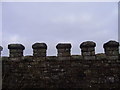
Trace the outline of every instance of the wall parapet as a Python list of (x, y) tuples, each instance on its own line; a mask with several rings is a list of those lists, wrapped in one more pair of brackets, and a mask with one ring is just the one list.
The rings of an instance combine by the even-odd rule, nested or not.
[[(100, 88), (115, 89), (115, 88), (120, 89), (120, 71), (119, 73), (120, 68), (120, 64), (119, 55), (120, 57), (119, 50), (119, 43), (115, 41), (110, 41), (104, 44), (103, 46), (105, 53), (101, 53), (95, 54), (95, 51), (96, 43), (92, 41), (87, 41), (80, 44), (81, 53), (83, 54), (79, 55), (71, 55), (71, 47), (72, 47), (70, 43), (60, 43), (56, 45), (57, 51), (57, 56), (48, 56), (46, 55), (47, 51), (47, 45), (44, 43), (36, 43), (32, 45), (33, 51), (33, 55), (29, 56), (25, 56), (24, 57), (23, 52), (25, 48), (22, 44), (12, 44), (8, 45), (9, 53), (10, 51), (9, 57), (2, 57), (2, 86), (3, 90), (10, 90), (14, 88), (15, 89), (21, 90), (27, 88), (34, 88), (32, 89), (39, 88), (88, 88), (96, 90), (99, 90)], [(0, 49), (1, 52), (3, 50), (1, 49)]]
[(83, 42), (80, 46), (83, 58), (86, 60), (94, 60), (95, 58), (95, 48), (96, 44), (94, 42), (90, 41), (85, 41), (87, 42)]
[[(100, 58), (105, 58), (110, 60), (114, 60), (119, 59), (119, 42), (115, 41), (112, 41), (112, 40), (108, 42), (103, 44), (104, 51), (105, 53), (100, 56), (100, 53), (99, 55), (95, 54), (95, 51), (96, 43), (92, 41), (87, 41), (80, 44), (81, 54), (80, 56), (82, 56), (82, 59), (87, 60), (94, 60)], [(72, 55), (71, 54), (71, 47), (72, 47), (70, 43), (58, 43), (56, 46), (57, 52), (57, 56), (59, 60), (62, 59), (60, 60), (69, 59), (67, 60), (71, 59), (70, 57), (74, 56)], [(33, 51), (33, 57), (38, 58), (46, 59), (45, 58), (49, 56), (46, 56), (47, 50), (47, 45), (44, 43), (35, 43), (32, 45)], [(8, 45), (9, 53), (9, 57), (12, 58), (16, 58), (20, 57), (19, 58), (24, 56), (23, 53), (25, 49), (25, 48), (26, 47), (21, 44), (10, 44)], [(3, 49), (0, 45), (0, 54)]]
[(23, 50), (26, 48), (21, 44), (10, 44), (8, 45), (9, 53), (9, 57), (22, 57), (23, 55)]
[(32, 45), (33, 51), (33, 56), (36, 57), (46, 57), (46, 55), (47, 45), (44, 43), (36, 43)]
[(119, 43), (115, 41), (110, 41), (108, 42), (103, 45), (105, 53), (107, 57), (107, 58), (113, 60), (114, 59), (118, 59), (119, 58), (118, 54), (119, 56)]

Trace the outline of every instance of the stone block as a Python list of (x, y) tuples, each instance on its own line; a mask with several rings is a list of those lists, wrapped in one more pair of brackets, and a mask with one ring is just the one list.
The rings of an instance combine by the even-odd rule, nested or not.
[(107, 60), (118, 60), (119, 58), (119, 56), (107, 56)]
[(39, 52), (41, 53), (35, 52), (33, 54), (34, 57), (46, 57), (46, 53), (43, 53)]
[(118, 48), (119, 46), (119, 42), (118, 42), (111, 40), (109, 41), (102, 46), (105, 48), (112, 47), (113, 48), (114, 47)]
[(35, 49), (47, 49), (47, 45), (44, 43), (36, 43), (32, 45), (32, 48)]
[(57, 57), (58, 60), (70, 60), (72, 58), (70, 57)]
[(9, 56), (12, 57), (22, 57), (23, 55), (23, 53), (19, 52), (21, 53), (17, 52), (19, 53), (11, 53), (11, 51)]
[(58, 44), (57, 44), (56, 48), (59, 49), (71, 49), (71, 44), (69, 43), (60, 43)]
[(119, 55), (119, 51), (106, 51), (106, 55), (109, 56), (118, 56)]
[(46, 59), (49, 60), (57, 60), (57, 57), (55, 56), (47, 56)]
[(66, 52), (62, 53), (58, 53), (57, 56), (61, 57), (64, 56), (62, 57), (66, 57), (70, 56), (70, 53), (69, 52)]
[(36, 43), (32, 45), (33, 51), (33, 56), (36, 57), (46, 57), (46, 55), (47, 45), (44, 43)]
[(19, 62), (22, 60), (22, 57), (10, 57), (9, 59), (10, 61)]
[(33, 56), (25, 56), (21, 58), (23, 59), (23, 60), (27, 62), (29, 62), (33, 61)]
[(88, 48), (95, 47), (97, 45), (92, 41), (87, 41), (82, 43), (81, 43), (80, 47), (81, 49), (87, 47)]
[(66, 48), (64, 49), (58, 49), (58, 52), (70, 52), (70, 49)]
[(106, 60), (106, 58), (107, 58), (105, 54), (101, 53), (100, 54), (96, 54), (96, 60)]
[(23, 50), (26, 48), (21, 44), (10, 44), (8, 45), (9, 53), (9, 57), (22, 57), (23, 55)]
[(95, 60), (95, 56), (84, 56), (83, 59), (86, 60)]
[[(108, 42), (103, 45), (106, 56), (117, 56), (119, 53), (119, 42), (113, 41), (112, 40)], [(114, 59), (114, 58), (113, 57), (113, 59)]]
[(92, 60), (95, 58), (91, 58), (95, 56), (95, 48), (96, 44), (94, 42), (90, 41), (85, 41), (87, 42), (83, 42), (80, 46), (82, 55), (83, 56), (85, 60), (90, 60), (88, 59)]
[(90, 51), (92, 52), (83, 52), (82, 55), (85, 56), (94, 56), (95, 55), (95, 51)]
[(83, 47), (81, 51), (84, 52), (90, 51), (94, 51), (96, 50), (92, 47)]
[(83, 60), (83, 57), (80, 55), (72, 55), (71, 58), (71, 60)]
[(33, 61), (45, 61), (46, 59), (46, 57), (33, 57)]
[(70, 51), (71, 47), (71, 44), (67, 43), (60, 43), (55, 47), (57, 48), (57, 52), (58, 52), (57, 56), (64, 57), (72, 56), (71, 55), (71, 49)]
[(105, 50), (108, 51), (118, 51), (118, 48), (116, 47), (105, 47)]

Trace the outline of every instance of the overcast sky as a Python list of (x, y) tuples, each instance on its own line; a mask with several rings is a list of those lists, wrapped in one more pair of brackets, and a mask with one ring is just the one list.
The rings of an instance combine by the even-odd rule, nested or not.
[(50, 2), (46, 3), (40, 2), (11, 2), (2, 3), (2, 46), (4, 47), (3, 54), (4, 55), (8, 55), (8, 44), (13, 43), (20, 43), (24, 45), (25, 46), (25, 50), (24, 55), (32, 55), (32, 45), (36, 42), (42, 42), (46, 43), (48, 47), (47, 54), (48, 55), (57, 55), (56, 46), (58, 43), (62, 42), (71, 43), (72, 45), (72, 54), (80, 54), (80, 49), (79, 47), (82, 42), (87, 41), (92, 41), (96, 42), (97, 46), (96, 47), (96, 53), (102, 53), (103, 51), (103, 43), (104, 43), (110, 40), (114, 40), (118, 41), (118, 3), (116, 2), (70, 2), (55, 2)]

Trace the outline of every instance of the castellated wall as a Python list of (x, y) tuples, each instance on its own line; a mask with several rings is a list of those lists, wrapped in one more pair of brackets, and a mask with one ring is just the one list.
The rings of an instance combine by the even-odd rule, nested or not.
[[(106, 53), (96, 54), (95, 53), (96, 42), (88, 41), (80, 44), (81, 55), (71, 55), (71, 51), (72, 45), (69, 43), (60, 43), (56, 46), (57, 52), (57, 56), (46, 56), (47, 50), (47, 45), (44, 43), (36, 43), (32, 45), (33, 51), (33, 56), (24, 56), (23, 53), (24, 49), (25, 51), (25, 47), (21, 44), (10, 44), (8, 45), (9, 53), (9, 57), (1, 57), (2, 59), (2, 89), (8, 89), (6, 90), (13, 89), (17, 89), (34, 88), (81, 88), (84, 90), (98, 90), (101, 88), (106, 88), (105, 90), (117, 89), (119, 90), (120, 88), (120, 62), (119, 55), (120, 57), (119, 50), (119, 43), (115, 41), (110, 41), (106, 43), (103, 44), (104, 52)], [(1, 52), (3, 48), (1, 46), (0, 48), (0, 52)]]

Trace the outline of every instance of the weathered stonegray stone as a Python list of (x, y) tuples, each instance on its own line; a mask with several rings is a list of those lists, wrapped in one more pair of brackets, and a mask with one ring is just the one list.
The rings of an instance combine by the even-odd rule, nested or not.
[(22, 57), (23, 60), (27, 62), (33, 61), (33, 56), (29, 56), (31, 55)]
[(70, 60), (70, 57), (58, 57), (57, 60), (64, 60), (62, 61), (66, 60)]
[(22, 61), (22, 57), (17, 57), (19, 56), (13, 57), (11, 56), (9, 59), (9, 60), (14, 62), (18, 62)]
[(82, 55), (85, 56), (94, 56), (95, 55), (95, 51), (90, 51), (92, 52), (83, 52)]
[(83, 56), (84, 60), (95, 60), (95, 56)]
[(106, 56), (104, 53), (98, 53), (100, 54), (96, 54), (96, 60), (106, 60), (107, 57)]
[(49, 60), (57, 60), (57, 57), (55, 56), (47, 56), (46, 59)]
[(34, 55), (33, 56), (41, 57), (45, 57), (46, 55), (46, 49), (38, 49), (40, 50), (34, 49), (33, 52)]
[(16, 57), (22, 57), (23, 55), (23, 50), (26, 48), (21, 44), (10, 44), (8, 45), (9, 53), (9, 57), (13, 58)]
[(109, 41), (103, 45), (104, 48), (109, 47), (118, 47), (119, 46), (119, 42), (111, 40)]
[(69, 43), (60, 43), (55, 47), (58, 49), (71, 49), (71, 44)]
[(115, 60), (119, 58), (119, 42), (113, 41), (112, 40), (108, 42), (103, 45), (105, 53), (107, 57), (107, 59), (112, 60), (112, 59)]
[(21, 44), (9, 44), (8, 47), (8, 49), (17, 49), (15, 50), (19, 49), (24, 50), (26, 48)]
[(10, 50), (10, 57), (19, 57), (23, 56), (23, 50)]
[(39, 56), (41, 57), (37, 56), (39, 57), (33, 57), (33, 61), (36, 61), (34, 62), (39, 61), (45, 61), (46, 59), (46, 57), (43, 57)]
[(96, 50), (92, 47), (82, 47), (82, 52), (94, 51)]
[(119, 56), (107, 56), (107, 60), (118, 60)]
[(85, 60), (94, 60), (95, 58), (95, 48), (96, 44), (92, 41), (85, 41), (87, 42), (83, 42), (80, 46), (82, 55), (83, 56)]
[[(46, 54), (46, 47), (40, 48), (34, 47), (33, 46), (35, 55), (39, 54), (38, 55), (38, 57), (34, 56), (13, 57), (2, 57), (2, 60), (0, 60), (2, 64), (2, 88), (3, 90), (22, 89), (34, 89), (39, 88), (37, 89), (46, 88), (80, 88), (84, 90), (84, 89), (99, 90), (99, 88), (112, 89), (120, 89), (120, 64), (120, 60), (115, 59), (118, 58), (115, 53), (117, 53), (118, 49), (117, 48), (109, 47), (106, 49), (108, 52), (109, 56), (107, 56), (103, 53), (99, 54), (95, 54), (95, 50), (93, 46), (94, 44), (89, 47), (89, 45), (82, 47), (82, 55), (70, 55), (70, 49), (65, 45), (60, 46), (59, 51), (60, 56), (53, 56), (41, 57), (42, 56)], [(22, 53), (22, 49), (13, 49), (9, 52), (13, 53), (17, 53), (16, 54)], [(39, 44), (36, 45), (39, 46)], [(39, 56), (40, 53), (40, 57)]]
[(96, 46), (96, 44), (92, 41), (85, 41), (87, 42), (83, 42), (80, 46), (80, 48), (84, 48), (87, 47), (91, 48)]
[(36, 57), (46, 57), (46, 55), (47, 45), (44, 43), (36, 43), (32, 45), (33, 51), (33, 56)]
[(118, 48), (114, 47), (105, 47), (105, 50), (108, 51), (114, 50), (118, 50)]
[(83, 57), (80, 55), (72, 55), (71, 58), (71, 60), (83, 60)]
[(71, 56), (71, 44), (67, 43), (59, 43), (56, 47), (58, 52), (57, 56), (60, 57), (67, 57)]
[(119, 51), (115, 50), (111, 51), (113, 50), (109, 51), (106, 51), (106, 55), (113, 56), (118, 56), (119, 55)]

